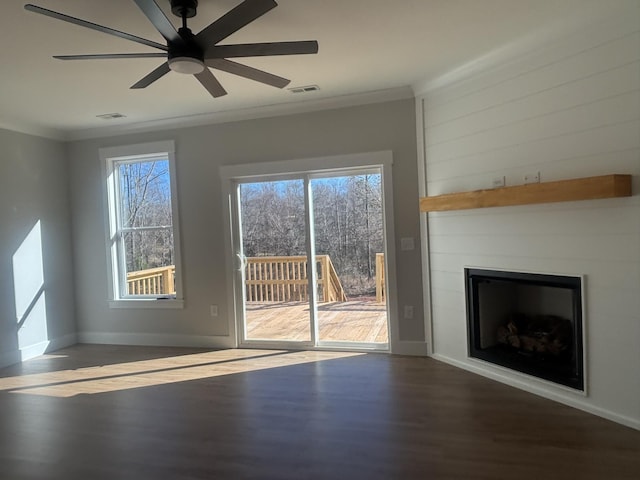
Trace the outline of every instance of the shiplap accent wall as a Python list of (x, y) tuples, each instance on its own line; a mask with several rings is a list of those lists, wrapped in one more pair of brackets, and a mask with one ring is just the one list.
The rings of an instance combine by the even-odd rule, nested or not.
[[(418, 95), (419, 145), (425, 165), (426, 194), (433, 195), (491, 187), (493, 178), (505, 176), (507, 185), (522, 185), (524, 175), (540, 172), (542, 182), (614, 173), (633, 174), (633, 196), (628, 198), (431, 213), (425, 223), (430, 279), (431, 330), (434, 357), (640, 429), (640, 180), (640, 2), (627, 2), (622, 9), (551, 44), (547, 44), (471, 77)], [(585, 315), (588, 394), (584, 395), (468, 358), (463, 267), (468, 266), (585, 276)]]

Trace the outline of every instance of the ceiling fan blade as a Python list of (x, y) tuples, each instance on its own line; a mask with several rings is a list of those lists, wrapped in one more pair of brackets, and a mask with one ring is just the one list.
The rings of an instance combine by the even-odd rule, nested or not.
[(168, 51), (168, 46), (139, 37), (107, 27), (73, 17), (37, 6), (28, 3), (24, 8), (29, 11), (47, 16), (81, 26), (104, 33), (112, 35), (128, 40), (155, 48), (166, 51)]
[(246, 0), (234, 8), (204, 29), (196, 35), (196, 39), (201, 48), (205, 51), (209, 45), (214, 45), (266, 13), (278, 5), (274, 0)]
[(129, 88), (134, 89), (140, 89), (145, 88), (166, 74), (169, 73), (170, 69), (168, 64), (169, 63), (165, 62), (143, 78)]
[(294, 41), (292, 42), (280, 42), (262, 43), (210, 46), (206, 52), (205, 58), (209, 59), (220, 58), (248, 57), (263, 56), (287, 55), (310, 54), (314, 54), (318, 52), (318, 41)]
[(185, 43), (179, 34), (174, 26), (169, 20), (154, 0), (134, 0), (134, 1), (150, 21), (165, 39), (169, 42)]
[(210, 94), (215, 98), (217, 98), (226, 95), (227, 93), (226, 91), (217, 79), (207, 67), (205, 70), (199, 74), (195, 74), (195, 76)]
[(114, 59), (131, 58), (135, 59), (142, 58), (166, 58), (167, 55), (164, 53), (124, 53), (122, 54), (100, 54), (78, 55), (61, 55), (53, 56), (53, 58), (63, 60), (79, 60)]
[(207, 66), (239, 76), (262, 83), (278, 88), (283, 88), (289, 84), (291, 80), (274, 75), (248, 66), (224, 59), (210, 59), (205, 62)]

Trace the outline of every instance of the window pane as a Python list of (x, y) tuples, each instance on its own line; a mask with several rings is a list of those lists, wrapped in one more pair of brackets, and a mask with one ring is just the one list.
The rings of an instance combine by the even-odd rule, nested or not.
[(123, 228), (158, 226), (171, 226), (172, 222), (171, 213), (171, 201), (169, 167), (168, 159), (160, 159), (158, 160), (128, 163), (124, 162), (117, 164), (119, 183), (119, 191), (121, 223)]
[(387, 314), (384, 291), (384, 226), (381, 174), (369, 173), (311, 180), (313, 199), (315, 234), (315, 243), (320, 279), (331, 280), (323, 282), (319, 294), (320, 303), (317, 310), (319, 341), (330, 341), (376, 343), (388, 343)]
[(299, 180), (264, 182), (241, 185), (242, 230), (244, 255), (248, 257), (261, 256), (281, 256), (306, 255), (304, 200), (304, 183)]
[(245, 338), (255, 340), (311, 341), (310, 311), (308, 301), (308, 278), (309, 272), (306, 245), (304, 184), (303, 180), (287, 180), (261, 183), (241, 184), (241, 219), (243, 242), (243, 252), (247, 259), (245, 274)]
[(384, 252), (381, 174), (365, 174), (312, 180), (314, 211), (316, 255), (329, 255), (348, 298), (360, 298), (369, 300), (376, 295), (376, 255)]
[(175, 284), (174, 279), (175, 267), (173, 237), (171, 228), (125, 232), (122, 237), (125, 257), (127, 285), (126, 291), (128, 295), (175, 295)]

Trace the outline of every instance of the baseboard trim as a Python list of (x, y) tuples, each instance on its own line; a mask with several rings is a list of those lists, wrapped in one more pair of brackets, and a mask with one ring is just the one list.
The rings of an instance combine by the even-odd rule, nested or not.
[(17, 349), (13, 351), (4, 353), (0, 355), (0, 368), (4, 368), (14, 364), (21, 363), (21, 353)]
[(609, 410), (592, 405), (584, 401), (582, 396), (574, 397), (567, 393), (552, 391), (544, 387), (528, 383), (524, 381), (507, 376), (501, 373), (488, 370), (479, 366), (462, 361), (440, 354), (432, 354), (431, 358), (491, 379), (531, 393), (566, 405), (640, 431), (640, 420), (618, 414)]
[(394, 342), (391, 346), (391, 353), (396, 355), (419, 356), (427, 356), (428, 352), (428, 348), (426, 342), (418, 341), (400, 341)]
[(78, 343), (78, 337), (76, 333), (72, 333), (49, 341), (49, 344), (44, 353), (51, 352), (74, 345)]
[(25, 347), (19, 350), (21, 360), (24, 361), (44, 354), (50, 352), (73, 345), (77, 343), (77, 335), (73, 333), (47, 341)]
[(200, 348), (235, 348), (231, 340), (227, 337), (196, 335), (145, 334), (141, 333), (130, 334), (116, 333), (92, 332), (83, 332), (78, 335), (79, 343), (90, 344), (105, 344), (122, 345), (145, 346), (185, 347)]
[(45, 353), (50, 352), (73, 345), (77, 343), (77, 335), (74, 333), (32, 345), (0, 355), (0, 369), (41, 355)]

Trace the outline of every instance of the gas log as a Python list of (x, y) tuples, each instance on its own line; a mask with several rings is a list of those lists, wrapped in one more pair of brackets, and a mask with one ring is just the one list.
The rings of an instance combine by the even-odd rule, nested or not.
[(497, 339), (499, 343), (510, 346), (519, 351), (535, 354), (546, 355), (557, 357), (571, 350), (572, 334), (572, 325), (569, 320), (555, 315), (540, 315), (532, 317), (522, 314), (512, 314), (504, 325), (497, 328)]

